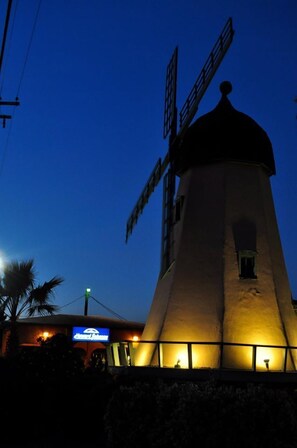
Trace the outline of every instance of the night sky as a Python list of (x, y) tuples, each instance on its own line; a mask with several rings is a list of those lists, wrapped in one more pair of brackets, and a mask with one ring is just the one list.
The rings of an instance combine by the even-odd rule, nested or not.
[[(177, 104), (180, 109), (228, 18), (232, 17), (235, 31), (234, 40), (202, 100), (196, 117), (213, 109), (220, 99), (219, 84), (224, 80), (232, 81), (233, 91), (229, 97), (235, 108), (251, 116), (267, 132), (273, 145), (277, 173), (271, 180), (281, 238), (293, 296), (297, 299), (297, 212), (296, 208), (297, 188), (296, 176), (297, 160), (297, 73), (297, 0), (211, 0), (204, 2), (192, 0), (44, 0), (20, 0), (14, 2), (0, 84), (2, 100), (14, 100), (18, 94), (21, 104), (18, 108), (2, 107), (1, 113), (13, 113), (13, 118), (4, 129), (0, 128), (0, 251), (6, 261), (34, 258), (38, 281), (43, 282), (58, 274), (66, 280), (56, 291), (55, 303), (61, 307), (60, 313), (83, 314), (83, 296), (86, 287), (90, 287), (95, 298), (125, 318), (144, 322), (150, 306), (159, 271), (160, 257), (162, 182), (157, 186), (127, 245), (125, 241), (126, 221), (158, 158), (165, 156), (169, 144), (162, 137), (165, 76), (167, 64), (176, 45), (179, 49), (178, 84)], [(90, 301), (89, 314), (111, 315), (96, 302)], [(2, 0), (0, 8), (0, 23), (3, 28), (7, 2)]]

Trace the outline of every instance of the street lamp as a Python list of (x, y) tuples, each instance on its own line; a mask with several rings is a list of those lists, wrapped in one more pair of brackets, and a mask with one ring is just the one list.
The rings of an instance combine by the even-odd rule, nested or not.
[(85, 300), (84, 315), (87, 316), (88, 314), (88, 300), (90, 296), (91, 290), (91, 288), (86, 288), (85, 293)]

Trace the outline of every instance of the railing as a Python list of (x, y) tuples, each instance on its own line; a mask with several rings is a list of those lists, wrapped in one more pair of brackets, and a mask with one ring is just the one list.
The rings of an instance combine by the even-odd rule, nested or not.
[[(205, 368), (259, 371), (296, 372), (297, 360), (297, 347), (293, 346), (252, 344), (220, 342), (194, 342), (172, 341), (121, 341), (110, 344), (107, 348), (108, 365), (111, 366), (173, 368), (198, 369), (207, 369)], [(142, 361), (149, 358), (148, 362)]]

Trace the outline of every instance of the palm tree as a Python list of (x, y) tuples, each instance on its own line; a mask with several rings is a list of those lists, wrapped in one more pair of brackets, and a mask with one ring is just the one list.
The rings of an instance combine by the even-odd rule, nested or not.
[(9, 321), (10, 333), (8, 339), (6, 349), (6, 354), (10, 355), (16, 352), (18, 345), (17, 321), (21, 316), (48, 315), (54, 314), (59, 308), (51, 303), (51, 300), (54, 295), (54, 288), (63, 282), (63, 278), (55, 276), (47, 282), (36, 286), (36, 278), (34, 266), (34, 262), (31, 258), (30, 260), (21, 262), (13, 261), (7, 264), (4, 269), (2, 278), (0, 281), (0, 316), (3, 316), (2, 320), (7, 318)]

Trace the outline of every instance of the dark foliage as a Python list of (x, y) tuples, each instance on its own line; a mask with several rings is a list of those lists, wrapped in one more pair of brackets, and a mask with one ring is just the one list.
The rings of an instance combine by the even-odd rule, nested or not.
[(67, 339), (63, 335), (54, 338), (39, 349), (21, 351), (18, 356), (11, 358), (0, 358), (0, 382), (6, 386), (2, 389), (1, 397), (0, 418), (1, 424), (0, 447), (41, 447), (46, 448), (105, 447), (104, 422), (104, 416), (107, 404), (113, 392), (114, 384), (112, 377), (107, 373), (89, 375), (84, 372), (79, 352), (70, 349)]
[(118, 389), (110, 401), (105, 418), (109, 448), (122, 448), (136, 446), (151, 448), (191, 448), (195, 446), (202, 448), (216, 448), (220, 446), (227, 446), (231, 448), (262, 448), (266, 446), (273, 448), (295, 448), (297, 444), (297, 418), (295, 393), (279, 389), (270, 389), (263, 386), (251, 385), (247, 387), (223, 386), (211, 382), (198, 384), (190, 383), (180, 384), (176, 383), (166, 384), (161, 382), (156, 384), (138, 383), (133, 386), (123, 386)]
[(79, 352), (74, 348), (72, 346), (71, 342), (67, 339), (66, 335), (59, 333), (45, 341), (41, 341), (41, 347), (24, 347), (20, 349), (14, 361), (17, 369), (22, 371), (22, 375), (28, 378), (37, 380), (41, 382), (57, 378), (66, 378), (78, 377), (83, 371), (84, 365)]
[(17, 357), (0, 359), (0, 380), (2, 385), (0, 415), (1, 426), (0, 447), (83, 448), (135, 448), (216, 448), (220, 446), (231, 448), (297, 448), (297, 394), (294, 388), (253, 385), (224, 385), (213, 381), (199, 383), (166, 381), (124, 381), (101, 369), (101, 364), (92, 369), (83, 369), (80, 351), (75, 350), (64, 335), (58, 335), (41, 344), (40, 348), (20, 351)]
[(12, 357), (17, 354), (19, 346), (19, 336), (16, 322), (13, 322), (10, 327), (10, 331), (8, 335), (5, 351), (5, 356), (8, 357)]
[(95, 374), (108, 371), (107, 370), (107, 363), (105, 350), (99, 349), (95, 349), (92, 353), (91, 358), (90, 356), (89, 364), (87, 368), (87, 372), (91, 374)]

